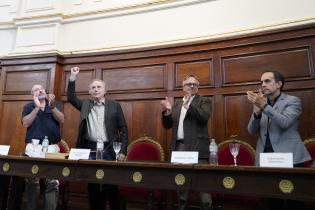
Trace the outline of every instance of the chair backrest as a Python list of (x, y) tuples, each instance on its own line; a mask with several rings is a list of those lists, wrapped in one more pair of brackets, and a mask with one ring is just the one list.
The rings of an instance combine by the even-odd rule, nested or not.
[(127, 153), (127, 160), (138, 160), (159, 161), (164, 161), (165, 157), (164, 155), (164, 151), (162, 147), (159, 143), (155, 141), (151, 138), (147, 136), (143, 136), (134, 141), (128, 146)]
[(234, 139), (230, 139), (222, 142), (218, 145), (218, 164), (221, 165), (233, 165), (234, 163), (234, 159), (231, 153), (230, 154), (229, 144), (232, 143), (239, 143), (240, 145), (239, 153), (237, 157), (237, 165), (250, 166), (254, 166), (255, 164), (255, 151), (253, 147), (249, 144), (246, 142), (240, 140)]
[(308, 161), (307, 160), (304, 164), (305, 167), (314, 167), (315, 159), (315, 137), (314, 137), (304, 140), (304, 144), (310, 154), (310, 155), (312, 159)]
[(65, 140), (61, 139), (58, 143), (58, 145), (60, 149), (60, 153), (69, 153), (70, 152), (70, 148), (68, 144)]

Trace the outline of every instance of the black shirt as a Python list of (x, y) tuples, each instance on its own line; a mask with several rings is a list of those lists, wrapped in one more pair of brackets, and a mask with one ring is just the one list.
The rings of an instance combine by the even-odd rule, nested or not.
[[(27, 142), (25, 143), (31, 143), (31, 139), (39, 139), (41, 143), (45, 136), (48, 136), (49, 142), (51, 144), (55, 144), (59, 142), (60, 140), (60, 128), (59, 123), (53, 116), (52, 112), (49, 108), (47, 102), (44, 111), (40, 109), (37, 114), (36, 117), (32, 123), (27, 129), (25, 141)], [(35, 107), (34, 102), (33, 102), (26, 104), (23, 109), (22, 116), (22, 118), (31, 113)], [(60, 103), (56, 102), (55, 102), (56, 108), (61, 111), (61, 107)]]

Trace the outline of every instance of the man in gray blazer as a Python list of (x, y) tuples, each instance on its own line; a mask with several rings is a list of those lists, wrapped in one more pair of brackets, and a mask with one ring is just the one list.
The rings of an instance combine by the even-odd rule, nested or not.
[[(162, 116), (162, 121), (163, 125), (166, 129), (173, 128), (173, 132), (172, 151), (199, 151), (199, 163), (208, 163), (209, 153), (208, 125), (208, 121), (211, 111), (211, 102), (210, 98), (204, 97), (197, 95), (199, 82), (194, 75), (189, 75), (184, 78), (183, 85), (183, 90), (185, 93), (184, 99), (177, 100), (173, 107), (168, 97), (161, 101), (161, 104), (164, 109)], [(210, 210), (212, 203), (211, 195), (201, 192), (201, 209), (206, 210)], [(186, 208), (189, 194), (189, 191), (178, 191), (179, 201), (179, 209), (182, 210)]]
[(298, 121), (302, 111), (300, 98), (294, 96), (288, 95), (282, 92), (284, 84), (284, 78), (278, 71), (267, 71), (261, 75), (261, 88), (258, 93), (247, 91), (248, 100), (253, 104), (253, 113), (248, 124), (248, 131), (250, 134), (254, 134), (259, 131), (259, 137), (256, 148), (256, 165), (259, 166), (259, 154), (265, 152), (272, 152), (293, 153), (293, 162), (295, 167), (303, 166), (304, 162), (311, 159), (309, 154), (302, 141), (298, 131)]
[[(79, 148), (87, 148), (92, 150), (96, 150), (96, 144), (99, 139), (104, 142), (104, 148), (103, 159), (108, 160), (115, 160), (115, 153), (112, 144), (115, 141), (121, 141), (121, 149), (118, 155), (118, 160), (124, 160), (127, 151), (128, 135), (127, 127), (123, 113), (120, 104), (105, 97), (106, 90), (104, 81), (96, 79), (92, 81), (89, 87), (89, 92), (91, 96), (91, 99), (86, 99), (82, 100), (77, 98), (75, 92), (75, 83), (76, 77), (79, 72), (79, 67), (73, 67), (71, 70), (71, 74), (68, 85), (68, 90), (67, 92), (68, 100), (74, 107), (80, 111), (80, 120), (76, 146)], [(90, 210), (99, 210), (105, 208), (106, 198), (108, 198), (111, 210), (120, 210), (120, 204), (117, 186), (109, 185), (104, 185), (101, 188), (99, 184), (89, 183), (88, 186)], [(91, 155), (91, 159), (95, 159), (95, 155)]]

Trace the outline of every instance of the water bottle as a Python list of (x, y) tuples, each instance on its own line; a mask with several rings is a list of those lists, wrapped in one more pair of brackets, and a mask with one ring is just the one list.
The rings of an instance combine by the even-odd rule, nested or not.
[(103, 158), (104, 143), (101, 139), (97, 139), (96, 152), (96, 160), (102, 160)]
[(49, 141), (47, 136), (45, 136), (42, 142), (42, 151), (44, 154), (47, 153), (48, 149)]
[(215, 139), (211, 139), (211, 142), (209, 148), (210, 153), (209, 160), (209, 164), (215, 166), (219, 165), (218, 164), (218, 158), (217, 153), (218, 149), (217, 145), (215, 141)]

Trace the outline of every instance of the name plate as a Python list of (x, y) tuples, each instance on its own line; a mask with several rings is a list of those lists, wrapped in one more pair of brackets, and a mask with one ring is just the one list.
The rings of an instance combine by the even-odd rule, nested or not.
[(293, 154), (291, 153), (260, 153), (260, 166), (263, 167), (272, 167), (289, 168), (293, 168)]
[(85, 159), (85, 160), (89, 159), (90, 151), (90, 149), (77, 149), (71, 148), (70, 152), (69, 157), (68, 159), (73, 160)]
[(0, 155), (8, 155), (9, 150), (10, 146), (11, 145), (0, 145)]
[(198, 163), (198, 154), (200, 153), (193, 151), (172, 151), (171, 158), (171, 163), (175, 163), (190, 164)]

